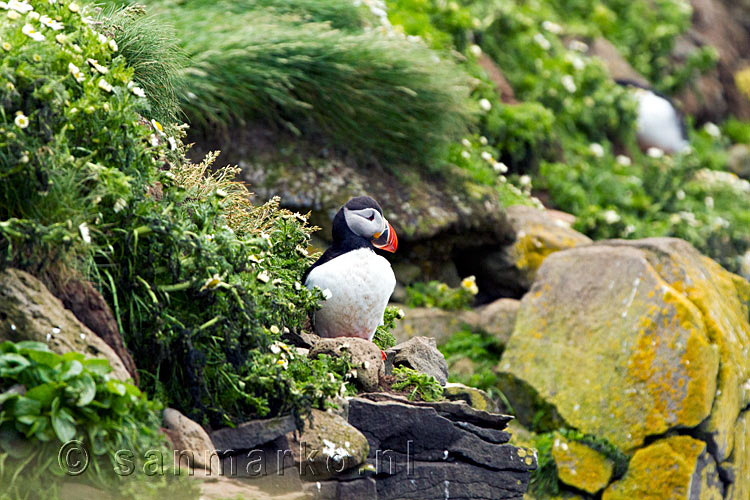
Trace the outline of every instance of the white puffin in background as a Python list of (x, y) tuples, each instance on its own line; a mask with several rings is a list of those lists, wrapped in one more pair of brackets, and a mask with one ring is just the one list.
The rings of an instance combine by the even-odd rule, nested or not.
[(371, 340), (377, 328), (382, 322), (385, 309), (397, 283), (389, 261), (374, 252), (375, 248), (395, 253), (397, 246), (397, 235), (383, 215), (380, 205), (369, 196), (351, 198), (338, 212), (333, 220), (332, 236), (333, 244), (304, 274), (303, 281), (308, 290), (318, 286), (327, 298), (314, 314), (313, 323), (316, 333), (322, 337), (358, 337)]
[(682, 116), (669, 98), (649, 88), (630, 80), (617, 80), (618, 84), (632, 89), (638, 104), (637, 117), (637, 136), (640, 146), (644, 151), (653, 146), (671, 154), (682, 152), (690, 147), (685, 125)]

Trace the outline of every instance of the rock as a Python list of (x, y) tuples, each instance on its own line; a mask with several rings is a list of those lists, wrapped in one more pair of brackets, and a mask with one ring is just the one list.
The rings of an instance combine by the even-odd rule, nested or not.
[(507, 246), (464, 253), (458, 264), (458, 271), (463, 275), (475, 275), (480, 292), (476, 299), (480, 302), (486, 302), (502, 297), (520, 297), (529, 289), (535, 278), (537, 270), (547, 256), (561, 250), (591, 243), (589, 238), (571, 229), (567, 221), (550, 212), (531, 207), (518, 205), (507, 208), (508, 218), (515, 235), (515, 242)]
[(308, 333), (303, 331), (298, 333), (289, 331), (283, 333), (281, 339), (291, 345), (301, 349), (310, 349), (320, 340), (319, 336), (312, 333)]
[(535, 456), (531, 450), (508, 445), (509, 435), (503, 430), (511, 417), (473, 410), (464, 403), (411, 403), (404, 398), (380, 393), (350, 399), (349, 422), (363, 432), (370, 444), (369, 463), (375, 468), (378, 499), (399, 499), (448, 498), (521, 499), (528, 483), (530, 471), (536, 467)]
[(688, 436), (673, 436), (655, 442), (635, 453), (623, 479), (610, 485), (602, 496), (603, 500), (623, 500), (640, 499), (644, 500), (671, 499), (684, 499), (719, 500), (723, 498), (722, 486), (716, 468), (716, 464), (708, 451), (705, 443)]
[(351, 357), (351, 366), (356, 370), (355, 381), (363, 390), (369, 392), (377, 390), (380, 378), (385, 372), (381, 352), (375, 344), (365, 339), (351, 337), (323, 338), (311, 348), (309, 358), (317, 358), (321, 353), (336, 357), (340, 357), (346, 354)]
[[(545, 260), (533, 288), (522, 301), (514, 333), (507, 345), (499, 367), (509, 375), (526, 383), (547, 402), (555, 407), (565, 422), (585, 433), (603, 437), (624, 451), (634, 450), (642, 445), (647, 436), (661, 434), (675, 427), (696, 427), (714, 411), (723, 414), (734, 411), (733, 423), (740, 410), (715, 401), (719, 355), (718, 336), (738, 336), (736, 350), (742, 348), (740, 338), (747, 338), (747, 309), (742, 304), (740, 278), (728, 273), (681, 240), (665, 238), (632, 242), (607, 242), (557, 253)], [(728, 429), (728, 416), (711, 426), (715, 433), (721, 428), (724, 443)], [(729, 398), (737, 402), (739, 381), (733, 379), (736, 386), (726, 386)], [(729, 371), (739, 363), (732, 355), (721, 355)]]
[(272, 441), (296, 429), (295, 420), (291, 415), (286, 416), (248, 421), (233, 428), (228, 427), (211, 432), (211, 440), (216, 449), (222, 452), (232, 451), (251, 450), (261, 445)]
[(48, 344), (51, 350), (60, 354), (71, 351), (79, 352), (89, 357), (100, 357), (108, 360), (112, 368), (111, 375), (119, 380), (129, 380), (130, 375), (123, 362), (111, 347), (78, 320), (72, 312), (64, 308), (63, 304), (35, 277), (21, 270), (9, 268), (0, 272), (0, 342), (7, 340), (15, 342), (26, 340), (36, 341)]
[(116, 319), (110, 308), (100, 293), (91, 282), (77, 279), (70, 279), (54, 286), (51, 290), (62, 302), (66, 309), (71, 310), (78, 320), (90, 329), (115, 351), (137, 385), (139, 379), (137, 369), (132, 357), (125, 347), (118, 326)]
[(309, 481), (319, 481), (324, 480), (364, 463), (369, 453), (369, 443), (363, 434), (341, 417), (335, 414), (313, 409), (310, 418), (306, 420), (304, 430), (291, 433), (287, 436), (295, 462), (299, 468), (302, 479)]
[(735, 144), (729, 149), (728, 169), (740, 177), (746, 179), (750, 179), (750, 146), (746, 144)]
[(444, 397), (449, 400), (454, 401), (463, 401), (472, 407), (481, 410), (489, 412), (496, 412), (498, 409), (496, 404), (492, 398), (483, 390), (458, 383), (447, 383), (444, 388)]
[(447, 383), (448, 373), (448, 365), (442, 353), (437, 349), (435, 340), (434, 338), (418, 336), (410, 339), (391, 348), (386, 351), (386, 373), (389, 373), (395, 367), (404, 366), (434, 377), (442, 387)]
[[(256, 481), (250, 482), (234, 478), (230, 478), (222, 476), (215, 476), (208, 480), (204, 479), (198, 475), (197, 480), (200, 481), (200, 494), (198, 498), (205, 500), (245, 499), (260, 500), (309, 500), (310, 496), (299, 490), (299, 479), (297, 478), (296, 485), (290, 480), (290, 486), (278, 488), (263, 486), (258, 485)], [(296, 491), (292, 489), (291, 484), (297, 486)], [(174, 497), (170, 491), (170, 496)]]
[[(498, 192), (493, 187), (473, 185), (466, 172), (458, 168), (446, 171), (444, 176), (437, 177), (410, 169), (400, 169), (398, 175), (370, 163), (356, 161), (332, 150), (325, 143), (309, 141), (255, 124), (232, 129), (223, 143), (203, 137), (191, 137), (197, 144), (191, 151), (192, 158), (201, 158), (209, 151), (222, 150), (219, 162), (237, 164), (242, 170), (242, 180), (252, 185), (258, 202), (280, 195), (282, 206), (302, 213), (311, 212), (311, 223), (322, 228), (318, 235), (328, 241), (333, 215), (351, 196), (372, 195), (386, 211), (386, 216), (397, 232), (399, 239), (399, 251), (388, 259), (395, 263), (406, 263), (418, 267), (420, 280), (438, 279), (447, 282), (445, 271), (454, 268), (455, 255), (464, 249), (489, 245), (498, 246), (508, 242), (512, 236)], [(397, 274), (398, 281), (406, 282)]]
[(378, 496), (376, 482), (373, 478), (363, 478), (350, 481), (321, 481), (314, 483), (309, 483), (305, 484), (305, 491), (309, 500), (378, 500)]
[(564, 483), (591, 494), (595, 494), (603, 489), (609, 484), (614, 468), (614, 462), (583, 443), (568, 440), (557, 433), (551, 452), (556, 465), (559, 479)]
[(502, 102), (509, 104), (517, 104), (518, 102), (515, 97), (513, 89), (498, 66), (493, 59), (483, 53), (482, 53), (478, 60), (478, 63), (486, 73), (489, 79), (494, 84)]
[(470, 325), (476, 330), (482, 330), (498, 340), (501, 344), (505, 345), (509, 339), (515, 327), (516, 316), (520, 307), (520, 301), (513, 299), (499, 299), (476, 309), (477, 322)]
[(750, 411), (746, 410), (742, 413), (735, 426), (734, 443), (732, 454), (726, 462), (720, 464), (720, 468), (730, 482), (727, 488), (725, 500), (738, 500), (750, 498)]
[(405, 312), (405, 317), (396, 323), (396, 327), (391, 331), (397, 342), (405, 342), (411, 338), (422, 335), (426, 335), (435, 339), (437, 344), (443, 344), (455, 333), (463, 328), (465, 324), (474, 325), (480, 321), (475, 311), (447, 311), (435, 308), (403, 308)]
[(163, 413), (163, 427), (173, 447), (175, 458), (187, 463), (190, 467), (198, 467), (210, 470), (213, 462), (219, 465), (218, 455), (212, 442), (206, 431), (199, 424), (188, 418), (176, 409), (166, 408)]
[(634, 69), (620, 53), (618, 49), (608, 40), (602, 37), (598, 37), (591, 41), (587, 55), (600, 58), (608, 70), (613, 79), (618, 80), (629, 80), (643, 86), (650, 87), (651, 85), (649, 81)]

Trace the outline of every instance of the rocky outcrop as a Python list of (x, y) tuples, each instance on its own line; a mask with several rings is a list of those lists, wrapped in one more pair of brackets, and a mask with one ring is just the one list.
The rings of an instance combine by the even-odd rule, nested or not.
[(591, 494), (595, 494), (605, 488), (609, 483), (614, 471), (614, 462), (605, 456), (583, 443), (566, 439), (557, 433), (552, 448), (551, 453), (555, 463), (560, 481), (577, 489)]
[(448, 365), (442, 353), (437, 349), (435, 339), (430, 337), (417, 336), (410, 339), (391, 348), (386, 351), (385, 369), (386, 373), (390, 373), (396, 367), (403, 366), (434, 377), (441, 386), (445, 386), (448, 378)]
[(488, 412), (498, 412), (497, 405), (488, 393), (482, 390), (459, 383), (447, 383), (444, 388), (444, 397), (449, 400), (454, 401), (462, 401), (476, 409)]
[[(701, 498), (721, 498), (725, 492), (749, 491), (750, 476), (734, 473), (747, 468), (745, 408), (750, 404), (750, 376), (748, 306), (750, 302), (750, 284), (700, 254), (685, 241), (669, 238), (658, 238), (634, 241), (613, 240), (555, 253), (544, 260), (531, 290), (523, 297), (514, 330), (499, 365), (503, 373), (501, 388), (525, 424), (539, 424), (539, 413), (556, 413), (560, 424), (607, 441), (632, 457), (627, 475), (606, 490), (604, 498), (685, 498), (689, 496), (642, 496), (641, 484), (669, 486), (699, 488)], [(691, 435), (673, 445), (671, 438), (654, 440), (675, 433)], [(672, 462), (681, 464), (683, 475), (669, 473)]]
[(337, 357), (348, 356), (353, 370), (354, 381), (363, 391), (376, 391), (381, 377), (385, 374), (381, 352), (375, 344), (365, 339), (350, 337), (339, 337), (337, 338), (322, 338), (312, 347), (309, 353), (309, 358), (315, 358), (322, 354)]
[(369, 464), (376, 470), (378, 499), (471, 498), (498, 499), (522, 498), (528, 484), (529, 474), (536, 466), (534, 451), (506, 444), (511, 436), (504, 430), (510, 418), (473, 409), (465, 404), (451, 403), (410, 403), (407, 399), (385, 394), (370, 394), (350, 400), (349, 422), (363, 432), (370, 444)]
[(163, 430), (171, 443), (174, 452), (173, 459), (191, 467), (210, 468), (212, 459), (218, 467), (218, 456), (210, 437), (200, 425), (187, 417), (177, 410), (170, 408), (166, 408), (163, 413)]
[(618, 49), (606, 38), (598, 37), (591, 41), (587, 54), (592, 57), (598, 57), (604, 64), (613, 79), (618, 80), (628, 80), (643, 86), (650, 86), (650, 82), (634, 69), (620, 53)]
[(50, 293), (43, 283), (33, 276), (21, 270), (9, 268), (0, 272), (0, 341), (8, 340), (15, 342), (30, 340), (46, 343), (52, 351), (60, 354), (73, 351), (82, 353), (88, 357), (100, 357), (108, 360), (112, 368), (112, 376), (120, 380), (130, 379), (130, 374), (117, 354), (100, 338), (78, 320), (72, 312), (64, 307), (60, 300)]
[(486, 302), (501, 297), (519, 297), (529, 289), (535, 278), (537, 270), (546, 257), (555, 252), (565, 249), (591, 243), (590, 238), (570, 228), (570, 220), (556, 212), (518, 205), (507, 208), (508, 218), (516, 239), (511, 245), (487, 248), (466, 252), (458, 262), (458, 270), (461, 275), (476, 275), (480, 292), (476, 299), (480, 302)]

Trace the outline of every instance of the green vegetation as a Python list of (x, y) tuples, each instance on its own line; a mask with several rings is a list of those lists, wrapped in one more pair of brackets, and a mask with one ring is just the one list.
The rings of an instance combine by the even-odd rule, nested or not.
[(372, 340), (381, 350), (385, 351), (396, 344), (395, 338), (391, 332), (394, 328), (397, 320), (403, 319), (404, 315), (404, 311), (397, 307), (391, 306), (387, 306), (384, 315), (383, 324), (378, 326)]
[(413, 400), (418, 397), (424, 401), (437, 401), (443, 399), (443, 388), (433, 376), (418, 372), (410, 368), (400, 366), (393, 369), (393, 375), (395, 379), (391, 386), (392, 389), (398, 391), (407, 391), (409, 400)]
[[(498, 340), (486, 334), (474, 332), (466, 328), (452, 335), (447, 342), (437, 347), (445, 357), (450, 369), (449, 382), (456, 382), (484, 390), (494, 398), (499, 399), (505, 404), (507, 400), (498, 387), (499, 380), (496, 369), (503, 351), (504, 347)], [(471, 370), (460, 370), (456, 363), (467, 359), (471, 361)]]
[(406, 300), (406, 304), (410, 307), (426, 307), (431, 308), (435, 307), (446, 310), (456, 310), (469, 309), (474, 301), (474, 297), (478, 292), (478, 288), (475, 281), (475, 277), (471, 276), (463, 280), (460, 286), (456, 288), (451, 288), (447, 284), (433, 281), (425, 283), (420, 282), (407, 286), (406, 291), (407, 295)]

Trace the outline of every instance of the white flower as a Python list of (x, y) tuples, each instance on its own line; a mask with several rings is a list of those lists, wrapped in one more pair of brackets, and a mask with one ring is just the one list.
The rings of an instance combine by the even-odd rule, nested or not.
[(108, 73), (108, 69), (104, 66), (100, 65), (97, 60), (88, 57), (87, 62), (89, 64), (97, 71), (101, 74), (105, 74)]
[(479, 290), (476, 284), (476, 279), (474, 275), (464, 278), (461, 282), (461, 287), (466, 290), (470, 292), (472, 295), (476, 295), (479, 291)]
[(585, 64), (584, 60), (580, 57), (569, 52), (566, 56), (566, 60), (568, 60), (576, 71), (580, 71), (585, 68)]
[(714, 201), (713, 197), (709, 196), (706, 196), (704, 200), (705, 204), (708, 209), (713, 209), (714, 207)]
[(112, 85), (107, 82), (104, 78), (101, 78), (98, 83), (97, 86), (101, 89), (107, 92), (111, 93), (113, 89)]
[(719, 127), (715, 124), (711, 122), (707, 122), (704, 126), (704, 129), (711, 137), (718, 138), (721, 136), (721, 131)]
[(68, 66), (69, 71), (74, 77), (77, 82), (82, 82), (85, 80), (85, 76), (81, 70), (74, 64), (71, 62)]
[(562, 27), (558, 24), (550, 21), (545, 21), (542, 23), (542, 27), (546, 30), (554, 34), (559, 34), (563, 31)]
[(22, 33), (36, 41), (40, 41), (45, 40), (45, 36), (40, 33), (30, 24), (25, 24), (22, 29)]
[(483, 159), (488, 162), (492, 162), (493, 160), (492, 156), (489, 152), (485, 151), (481, 153), (482, 160)]
[(280, 333), (280, 329), (276, 325), (272, 325), (269, 329), (272, 334), (278, 334)]
[(162, 125), (157, 121), (153, 119), (150, 122), (153, 127), (161, 136), (165, 136)]
[(635, 232), (635, 226), (631, 224), (630, 224), (625, 227), (624, 233), (626, 236), (631, 234)]
[(158, 137), (154, 134), (151, 134), (149, 138), (149, 140), (150, 144), (154, 147), (158, 147), (159, 145), (159, 141)]
[(104, 35), (96, 32), (92, 30), (96, 35), (98, 40), (101, 44), (105, 44), (108, 42), (108, 38)]
[(521, 184), (521, 186), (531, 186), (531, 180), (530, 176), (526, 175), (521, 175), (523, 176), (519, 177), (519, 184)]
[(401, 308), (399, 308), (397, 312), (397, 318), (402, 319), (403, 319), (406, 315), (405, 311)]
[(577, 87), (573, 78), (571, 75), (565, 75), (561, 78), (561, 82), (564, 88), (570, 93), (574, 93), (577, 91)]
[(664, 156), (664, 152), (662, 149), (655, 147), (649, 147), (647, 151), (647, 155), (652, 158), (660, 158)]
[(144, 90), (140, 87), (137, 86), (134, 81), (130, 81), (127, 85), (127, 87), (132, 93), (138, 97), (145, 98), (145, 94)]
[(470, 53), (474, 56), (478, 58), (482, 55), (482, 50), (478, 45), (474, 44), (472, 44), (469, 49)]
[(36, 12), (32, 11), (31, 11), (26, 16), (28, 20), (34, 21), (39, 20), (40, 16), (40, 14)]
[(119, 48), (115, 40), (114, 39), (110, 39), (112, 40), (109, 40), (108, 45), (113, 52), (117, 52), (119, 49)]
[(264, 270), (257, 275), (257, 279), (262, 282), (264, 283), (268, 283), (270, 279), (270, 276), (267, 271)]
[(170, 137), (167, 138), (167, 141), (169, 145), (171, 150), (173, 151), (177, 149), (177, 144), (175, 138), (170, 136)]
[(220, 286), (222, 282), (219, 274), (213, 274), (213, 276), (207, 279), (204, 283), (200, 290), (201, 291), (208, 289), (209, 290), (213, 290)]
[(323, 290), (321, 292), (324, 298), (324, 300), (329, 300), (332, 296), (332, 292), (330, 291), (331, 290), (327, 288)]
[(461, 154), (462, 158), (466, 159), (470, 159), (471, 158), (471, 154), (467, 151), (463, 150)]
[(623, 155), (617, 155), (616, 160), (619, 165), (626, 166), (630, 166), (632, 163), (631, 159), (627, 156)]
[(78, 227), (81, 237), (84, 242), (88, 244), (91, 243), (91, 239), (89, 229), (84, 221)]
[(309, 253), (308, 250), (300, 245), (297, 245), (295, 248), (297, 252), (304, 256), (308, 256)]
[(113, 206), (113, 209), (115, 213), (119, 213), (121, 211), (127, 206), (127, 202), (126, 200), (122, 198), (118, 198), (115, 202)]
[(46, 15), (44, 15), (39, 18), (41, 24), (56, 31), (58, 31), (64, 28), (64, 25), (60, 22), (53, 19)]
[(613, 224), (620, 221), (621, 219), (620, 215), (615, 211), (610, 209), (603, 212), (603, 216), (605, 221), (609, 224)]
[(604, 153), (604, 150), (600, 143), (592, 143), (589, 148), (592, 154), (595, 156), (599, 158), (603, 157)]
[(681, 189), (676, 192), (676, 198), (681, 201), (685, 199), (686, 195), (684, 191)]
[(487, 112), (491, 110), (492, 106), (491, 102), (488, 99), (484, 98), (479, 100), (479, 104), (480, 108), (484, 111)]
[(23, 129), (27, 128), (30, 122), (28, 117), (21, 112), (20, 111), (16, 113), (16, 116), (14, 120), (15, 125), (20, 128)]
[(587, 52), (589, 48), (587, 44), (581, 41), (577, 40), (572, 40), (569, 45), (569, 49), (583, 53)]
[(68, 8), (70, 11), (75, 13), (79, 11), (80, 10), (80, 6), (76, 3), (75, 2), (71, 2), (68, 6)]
[(3, 1), (0, 1), (0, 8), (4, 10), (8, 10), (9, 8), (7, 3)]
[(542, 48), (545, 50), (549, 50), (551, 47), (551, 43), (540, 33), (536, 33), (533, 38), (536, 43)]
[(33, 10), (33, 6), (32, 6), (27, 2), (20, 2), (16, 0), (9, 0), (7, 3), (8, 8), (22, 14), (25, 14)]
[(472, 146), (471, 143), (468, 139), (464, 138), (461, 142), (463, 146), (469, 148)]
[(7, 14), (7, 17), (12, 20), (16, 20), (20, 18), (21, 16), (19, 13), (13, 10), (9, 10)]
[(65, 43), (67, 38), (65, 34), (57, 34), (55, 37), (56, 42), (62, 45), (66, 44)]
[(480, 139), (480, 144), (486, 146), (488, 144), (488, 140), (485, 136), (481, 136)]
[(507, 173), (508, 171), (508, 167), (502, 162), (495, 162), (493, 165), (494, 170), (499, 173)]

